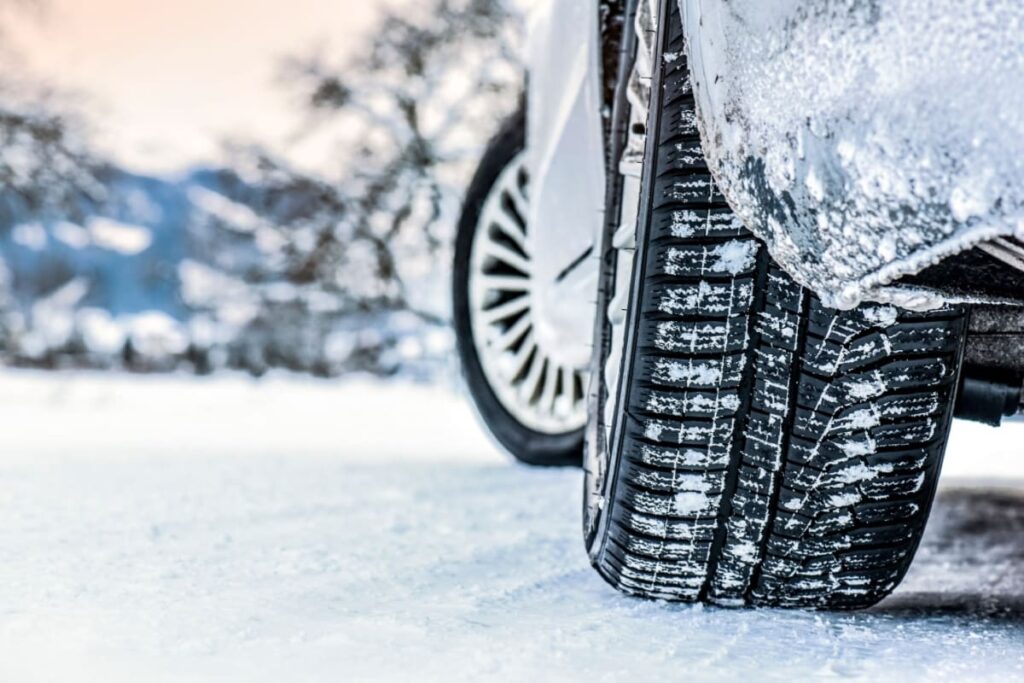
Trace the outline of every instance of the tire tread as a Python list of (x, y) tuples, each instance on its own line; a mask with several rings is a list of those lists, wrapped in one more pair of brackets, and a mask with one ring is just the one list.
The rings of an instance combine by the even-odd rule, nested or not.
[[(607, 580), (627, 593), (654, 598), (721, 604), (837, 608), (865, 608), (886, 596), (903, 578), (923, 532), (939, 472), (953, 408), (965, 330), (965, 312), (958, 307), (916, 314), (877, 304), (846, 312), (830, 310), (775, 265), (763, 245), (741, 226), (714, 183), (702, 155), (685, 59), (676, 61), (662, 77), (665, 90), (660, 118), (649, 187), (652, 208), (641, 231), (647, 251), (635, 276), (639, 306), (623, 418), (607, 510), (610, 520), (593, 563)], [(673, 1), (666, 50), (683, 53), (677, 5)]]

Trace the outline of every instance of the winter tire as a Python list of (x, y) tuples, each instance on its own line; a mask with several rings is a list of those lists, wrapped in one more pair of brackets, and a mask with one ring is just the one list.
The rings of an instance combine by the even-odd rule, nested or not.
[(525, 132), (524, 113), (520, 113), (509, 120), (488, 147), (468, 191), (457, 231), (453, 275), (454, 318), (458, 352), (465, 382), (481, 420), (498, 443), (515, 458), (531, 465), (552, 466), (580, 465), (582, 457), (583, 428), (586, 421), (585, 368), (560, 366), (534, 333), (530, 247), (527, 222), (528, 177), (523, 160)]
[[(831, 311), (774, 265), (764, 246), (739, 223), (713, 182), (702, 152), (676, 0), (654, 0), (658, 24), (635, 243), (619, 365), (607, 367), (615, 333), (605, 315), (596, 333), (595, 377), (588, 434), (585, 535), (593, 566), (613, 586), (637, 596), (732, 606), (751, 605), (843, 609), (867, 607), (885, 597), (901, 581), (914, 555), (931, 507), (951, 420), (965, 335), (965, 313), (956, 307), (916, 314), (883, 305), (869, 305), (847, 312)], [(610, 228), (604, 242), (599, 310), (608, 310), (616, 294), (615, 245)]]

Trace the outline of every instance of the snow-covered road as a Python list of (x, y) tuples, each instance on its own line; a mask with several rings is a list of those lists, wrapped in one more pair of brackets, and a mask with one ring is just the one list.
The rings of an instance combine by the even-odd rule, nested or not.
[(613, 592), (589, 569), (579, 533), (580, 477), (575, 471), (538, 471), (510, 465), (485, 441), (461, 400), (444, 390), (365, 382), (323, 383), (278, 376), (258, 384), (238, 377), (209, 380), (4, 372), (0, 377), (0, 553), (0, 680), (482, 680), (805, 680), (818, 677), (857, 680), (1006, 681), (1024, 678), (1024, 427), (997, 432), (958, 424), (948, 462), (946, 482), (918, 559), (900, 592), (869, 613), (841, 614), (720, 610), (633, 600)]

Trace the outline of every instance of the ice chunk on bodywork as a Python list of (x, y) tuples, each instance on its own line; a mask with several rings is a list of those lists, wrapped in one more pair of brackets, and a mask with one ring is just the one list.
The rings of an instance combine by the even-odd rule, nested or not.
[(910, 295), (893, 286), (896, 280), (997, 236), (1024, 236), (1024, 11), (1020, 0), (735, 0), (680, 0), (702, 135), (712, 171), (722, 191), (745, 224), (768, 243), (773, 257), (795, 279), (816, 291), (827, 304), (847, 309), (865, 299), (921, 308), (942, 304), (942, 297)]

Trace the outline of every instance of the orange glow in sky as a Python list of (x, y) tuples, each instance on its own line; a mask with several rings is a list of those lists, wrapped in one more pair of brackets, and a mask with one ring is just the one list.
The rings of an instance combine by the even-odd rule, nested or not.
[(129, 167), (144, 171), (171, 171), (193, 163), (216, 159), (219, 140), (228, 135), (283, 139), (295, 124), (287, 96), (275, 82), (281, 58), (322, 46), (331, 54), (342, 54), (369, 27), (382, 0), (50, 0), (42, 20), (23, 20), (12, 26), (9, 35), (35, 73), (60, 86), (74, 89), (84, 97), (101, 145)]

